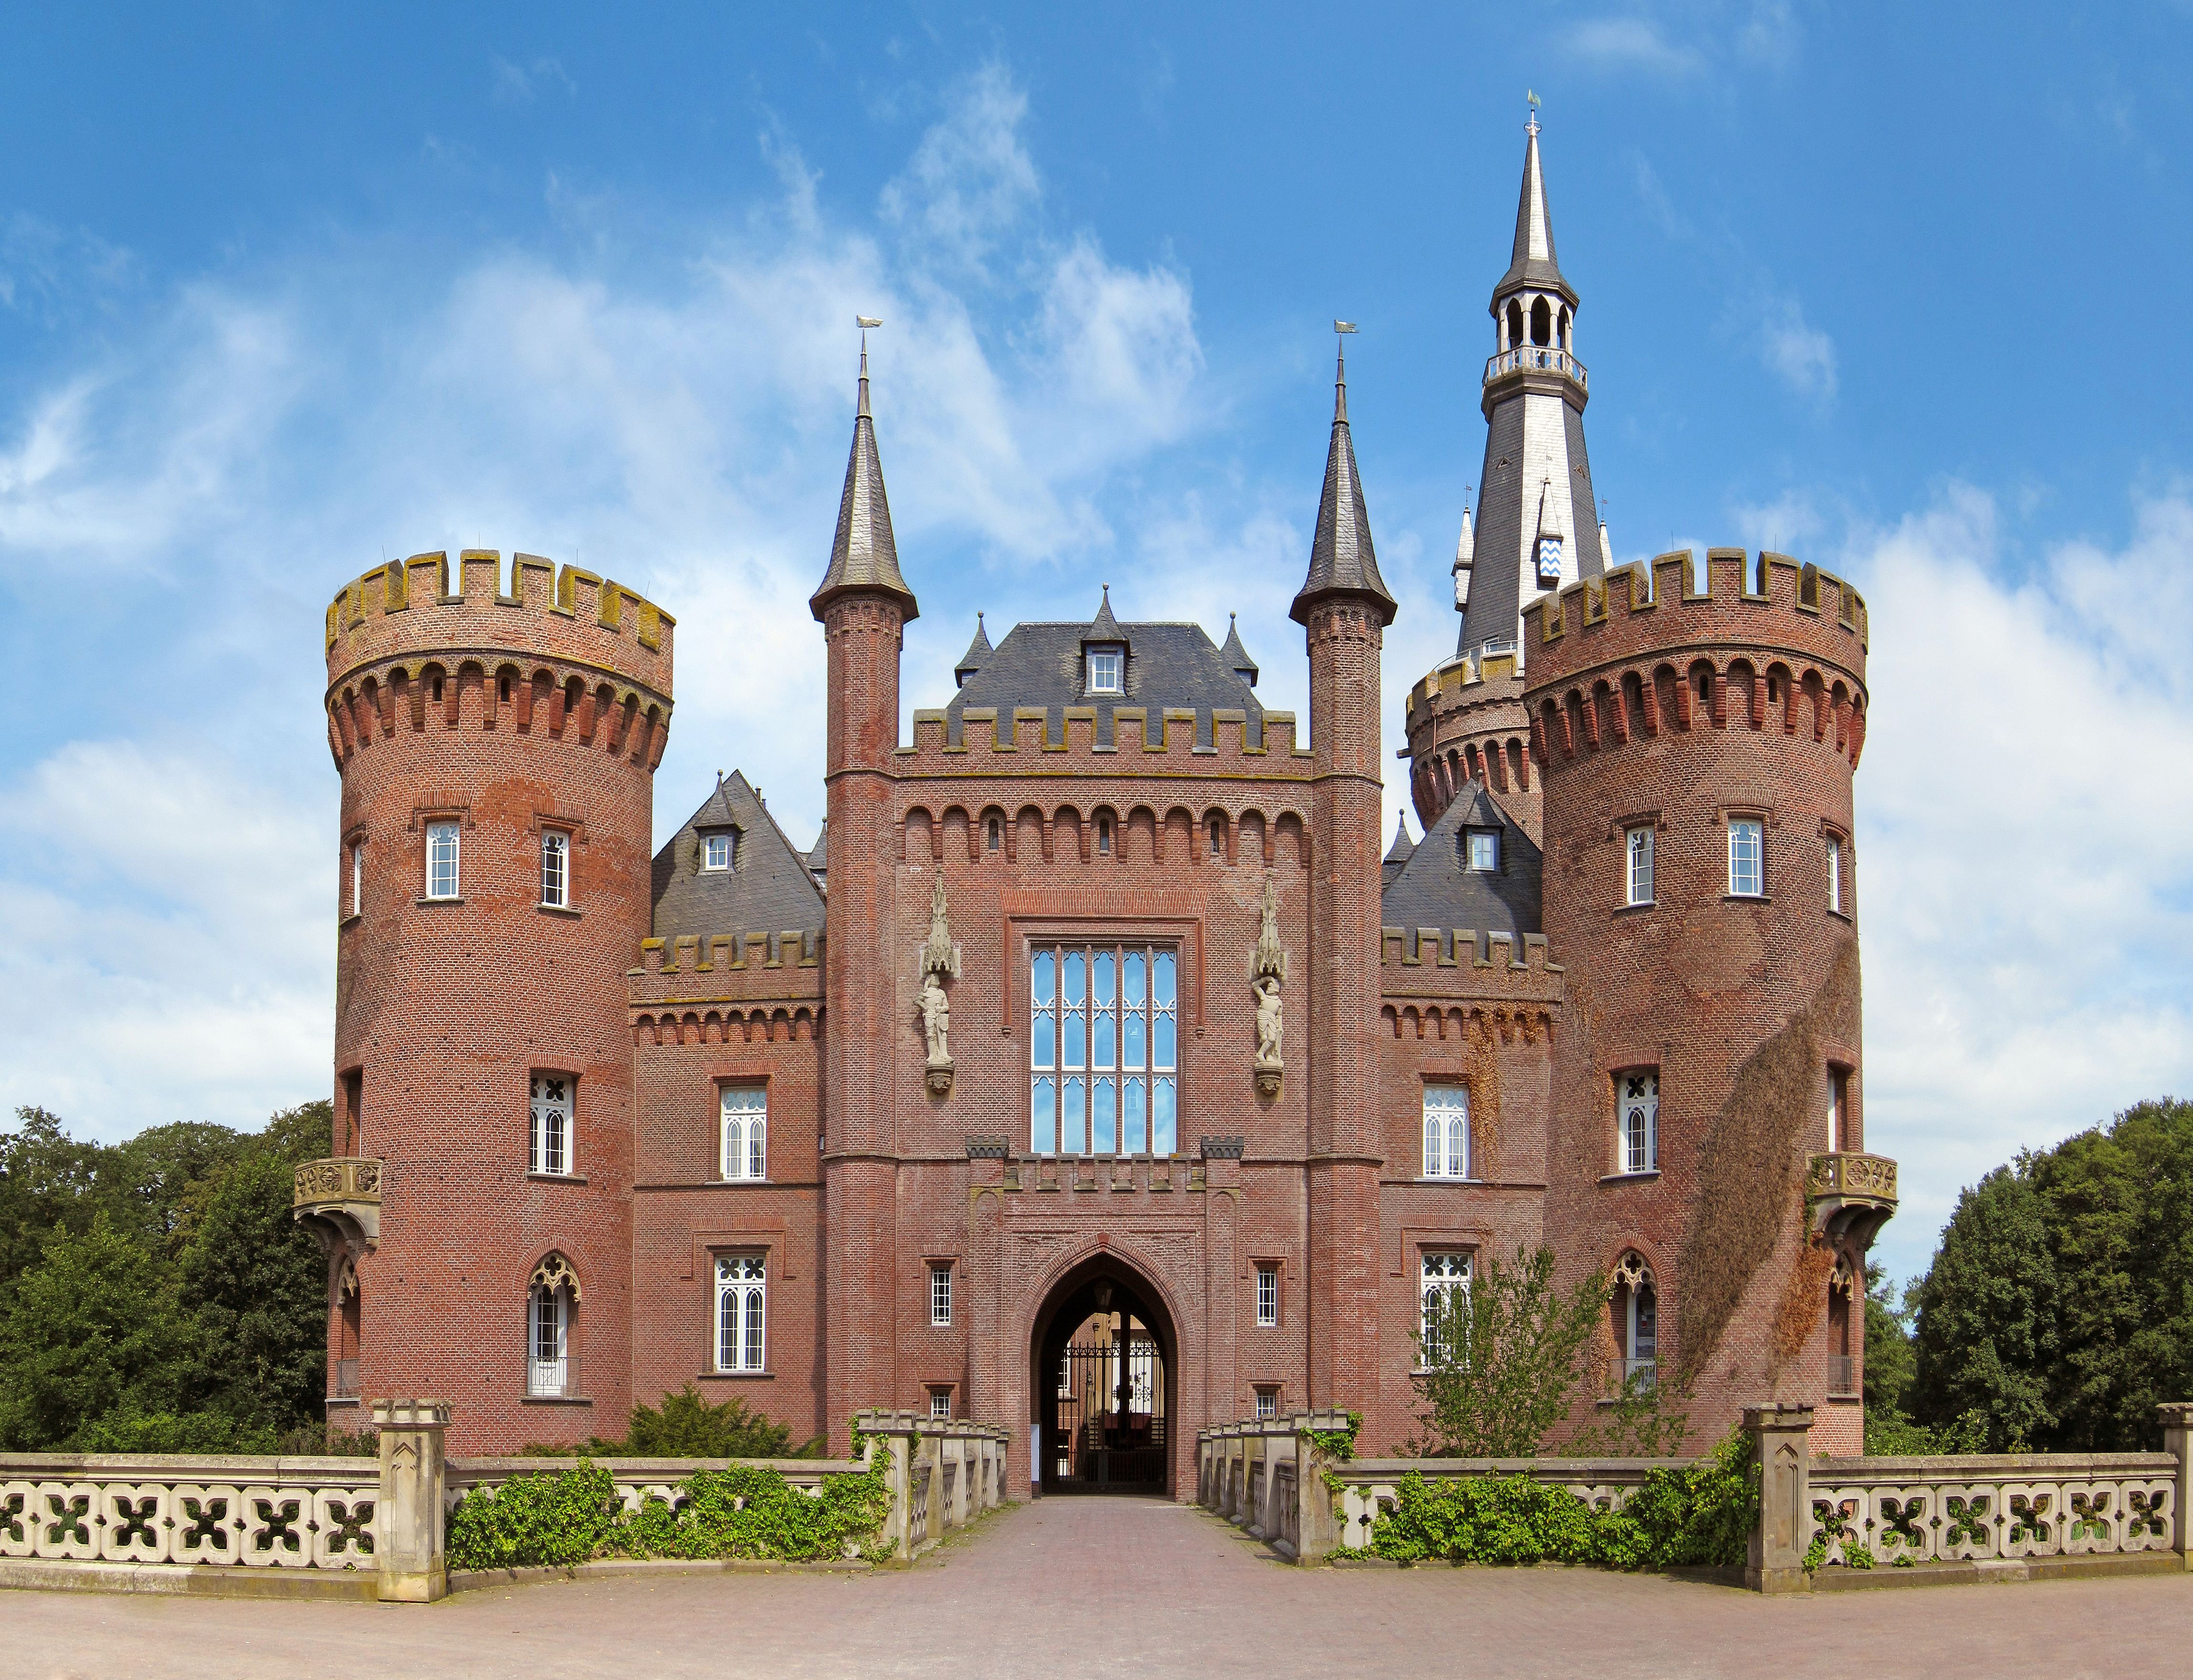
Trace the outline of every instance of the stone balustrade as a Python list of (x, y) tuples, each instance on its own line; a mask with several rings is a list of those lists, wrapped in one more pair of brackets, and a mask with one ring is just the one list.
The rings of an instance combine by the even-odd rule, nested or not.
[(853, 1423), (870, 1450), (890, 1454), (885, 1473), (891, 1496), (885, 1536), (897, 1559), (908, 1562), (942, 1540), (943, 1535), (1004, 1501), (1009, 1431), (1004, 1427), (959, 1419), (933, 1419), (909, 1411), (857, 1413)]
[(1349, 1464), (1322, 1450), (1318, 1437), (1344, 1434), (1353, 1427), (1347, 1412), (1327, 1410), (1206, 1427), (1197, 1436), (1198, 1500), (1272, 1546), (1281, 1556), (1304, 1565), (1325, 1559), (1343, 1543), (1327, 1474), (1346, 1475)]

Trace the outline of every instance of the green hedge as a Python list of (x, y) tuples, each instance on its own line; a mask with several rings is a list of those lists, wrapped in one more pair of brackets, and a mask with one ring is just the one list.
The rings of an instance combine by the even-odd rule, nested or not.
[(826, 1476), (816, 1498), (790, 1484), (781, 1472), (754, 1465), (701, 1471), (678, 1484), (676, 1503), (650, 1497), (635, 1517), (621, 1511), (609, 1471), (588, 1459), (570, 1471), (514, 1476), (496, 1489), (472, 1492), (451, 1512), (445, 1542), (445, 1562), (454, 1570), (572, 1564), (602, 1557), (817, 1560), (876, 1554), (889, 1501), (881, 1453), (869, 1471)]
[(1654, 1468), (1620, 1511), (1595, 1511), (1565, 1488), (1518, 1474), (1434, 1481), (1412, 1473), (1398, 1486), (1396, 1509), (1381, 1517), (1373, 1528), (1370, 1549), (1374, 1555), (1398, 1560), (1520, 1564), (1555, 1562), (1626, 1569), (1658, 1569), (1677, 1565), (1743, 1565), (1759, 1509), (1758, 1481), (1746, 1438), (1736, 1431), (1708, 1458), (1685, 1470)]

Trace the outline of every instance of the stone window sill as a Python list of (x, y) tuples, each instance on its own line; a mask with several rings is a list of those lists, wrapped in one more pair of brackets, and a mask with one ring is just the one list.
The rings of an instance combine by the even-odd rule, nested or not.
[(1765, 904), (1772, 903), (1771, 895), (1763, 893), (1756, 894), (1739, 894), (1731, 893), (1723, 895), (1722, 903), (1732, 904)]
[(1829, 1391), (1825, 1397), (1831, 1402), (1847, 1404), (1857, 1404), (1862, 1402), (1862, 1395), (1856, 1391)]
[(699, 1374), (698, 1380), (707, 1382), (774, 1380), (776, 1374), (773, 1370), (758, 1371), (704, 1371)]
[(363, 920), (361, 913), (352, 912), (341, 917), (338, 923), (339, 931), (346, 930)]
[(1660, 1175), (1660, 1169), (1654, 1168), (1647, 1171), (1633, 1173), (1618, 1173), (1604, 1175), (1597, 1181), (1602, 1184), (1607, 1184), (1656, 1180)]
[(415, 904), (421, 907), (433, 907), (455, 905), (462, 905), (466, 901), (461, 895), (452, 897), (429, 897), (422, 896), (415, 900)]
[(564, 1407), (591, 1407), (594, 1402), (589, 1396), (543, 1396), (528, 1394), (521, 1397), (521, 1403), (528, 1406)]
[(553, 1173), (529, 1172), (525, 1176), (528, 1181), (556, 1184), (567, 1184), (584, 1186), (589, 1182), (586, 1176), (570, 1173)]
[(1613, 913), (1616, 916), (1653, 910), (1658, 908), (1656, 899), (1634, 903), (1625, 903), (1616, 907)]
[(583, 912), (576, 907), (548, 905), (544, 903), (536, 907), (542, 914), (578, 919)]
[(1830, 915), (1847, 923), (1854, 925), (1854, 917), (1851, 913), (1830, 907), (1828, 912)]

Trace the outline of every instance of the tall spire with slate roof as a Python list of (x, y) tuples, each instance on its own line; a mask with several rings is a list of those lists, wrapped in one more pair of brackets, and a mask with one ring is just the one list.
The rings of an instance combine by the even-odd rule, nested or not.
[(1368, 515), (1360, 481), (1347, 410), (1343, 346), (1337, 362), (1335, 410), (1322, 494), (1308, 576), (1292, 604), (1290, 616), (1306, 626), (1310, 606), (1326, 595), (1343, 593), (1368, 597), (1382, 610), (1383, 622), (1391, 622), (1396, 605), (1383, 583), (1377, 567)]
[(1556, 258), (1536, 117), (1530, 123), (1510, 263), (1494, 289), (1489, 308), (1495, 324), (1494, 353), (1486, 364), (1480, 403), (1489, 425), (1464, 593), (1458, 589), (1457, 606), (1466, 613), (1457, 651), (1468, 655), (1517, 649), (1522, 607), (1542, 594), (1606, 569), (1581, 420), (1589, 393), (1588, 372), (1575, 355), (1575, 322), (1579, 300)]
[(907, 621), (919, 616), (916, 599), (900, 571), (870, 406), (867, 346), (862, 330), (857, 404), (853, 439), (828, 568), (823, 581), (810, 599), (810, 610), (820, 622), (831, 601), (850, 590), (867, 590), (888, 593), (899, 599)]

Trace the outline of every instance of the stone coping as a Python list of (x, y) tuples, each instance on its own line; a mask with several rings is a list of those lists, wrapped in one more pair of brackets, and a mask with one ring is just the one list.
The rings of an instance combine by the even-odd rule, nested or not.
[(448, 1582), (450, 1593), (507, 1585), (532, 1585), (559, 1580), (587, 1580), (623, 1576), (717, 1573), (803, 1573), (850, 1575), (872, 1573), (875, 1566), (867, 1560), (794, 1561), (766, 1559), (727, 1558), (722, 1559), (605, 1559), (570, 1565), (449, 1571)]
[(0, 1454), (0, 1480), (175, 1481), (280, 1485), (307, 1481), (320, 1484), (378, 1485), (381, 1472), (377, 1457), (167, 1454)]
[(2127, 1553), (2098, 1553), (1960, 1562), (1927, 1562), (1904, 1568), (1878, 1564), (1864, 1571), (1840, 1566), (1812, 1572), (1810, 1590), (1816, 1592), (2032, 1581), (2123, 1575), (2180, 1574), (2185, 1573), (2185, 1561), (2174, 1551), (2155, 1551)]
[(375, 1568), (348, 1570), (289, 1567), (254, 1568), (229, 1564), (206, 1565), (134, 1563), (52, 1559), (0, 1559), (0, 1589), (162, 1596), (198, 1596), (306, 1601), (378, 1602), (381, 1575)]
[[(789, 1479), (836, 1474), (863, 1474), (867, 1465), (857, 1459), (628, 1458), (593, 1457), (590, 1461), (616, 1478), (675, 1482), (702, 1471), (721, 1472), (739, 1465), (779, 1472)], [(588, 1455), (574, 1454), (564, 1457), (449, 1458), (446, 1462), (445, 1480), (453, 1484), (532, 1473), (558, 1473), (574, 1469)]]
[(2168, 1453), (2120, 1453), (2116, 1454), (2028, 1454), (1852, 1458), (1818, 1457), (1809, 1460), (1812, 1481), (1852, 1481), (1966, 1480), (1978, 1477), (2076, 1476), (2090, 1474), (2174, 1473), (2178, 1466), (2177, 1455)]

